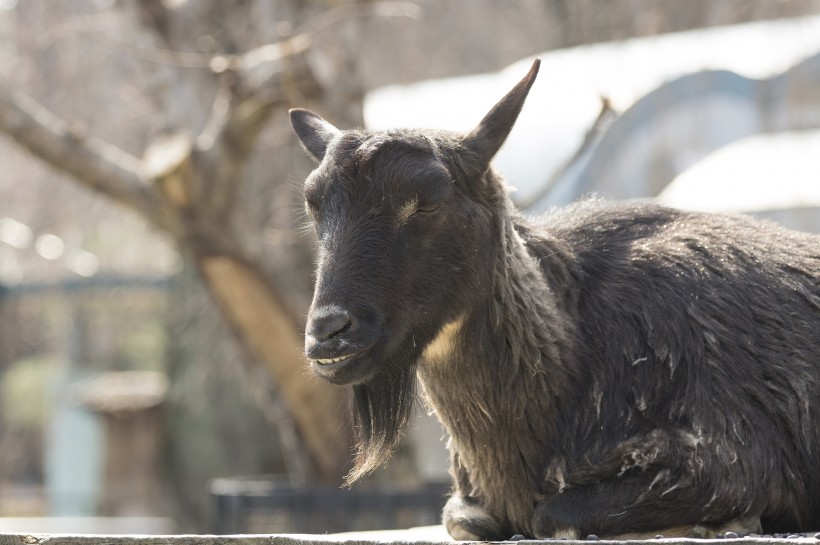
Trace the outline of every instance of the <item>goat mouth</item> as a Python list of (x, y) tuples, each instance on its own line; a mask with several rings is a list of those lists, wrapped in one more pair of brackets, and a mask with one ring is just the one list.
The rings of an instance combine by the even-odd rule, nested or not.
[(318, 365), (329, 365), (342, 362), (351, 358), (358, 354), (351, 354), (343, 356), (334, 358), (318, 358), (314, 360)]
[(340, 385), (353, 384), (361, 382), (371, 376), (374, 370), (370, 360), (367, 356), (368, 349), (354, 353), (330, 358), (311, 358), (312, 367), (319, 377), (334, 384)]

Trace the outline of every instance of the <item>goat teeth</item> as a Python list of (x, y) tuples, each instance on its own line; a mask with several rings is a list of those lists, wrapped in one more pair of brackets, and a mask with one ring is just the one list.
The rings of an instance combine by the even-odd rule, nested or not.
[(321, 358), (314, 360), (321, 365), (326, 365), (343, 361), (350, 358), (352, 356), (341, 356), (343, 357), (333, 358), (324, 358), (326, 359)]

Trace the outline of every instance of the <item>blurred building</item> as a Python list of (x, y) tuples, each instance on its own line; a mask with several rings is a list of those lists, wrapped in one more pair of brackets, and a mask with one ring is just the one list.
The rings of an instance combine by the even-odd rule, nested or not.
[[(535, 214), (590, 194), (616, 199), (656, 197), (679, 174), (727, 144), (756, 134), (820, 129), (820, 16), (752, 23), (585, 46), (541, 54), (542, 66), (522, 114), (495, 163), (516, 190), (512, 197)], [(496, 74), (442, 80), (386, 88), (370, 94), (365, 107), (366, 122), (374, 129), (401, 126), (469, 130), (526, 71), (531, 61), (524, 60)], [(601, 96), (615, 109), (614, 120), (587, 135), (601, 109)]]
[[(106, 491), (111, 485), (112, 476), (105, 471), (118, 450), (112, 448), (113, 428), (87, 403), (81, 402), (76, 392), (77, 385), (112, 371), (164, 373), (166, 364), (168, 281), (171, 270), (159, 260), (146, 266), (134, 267), (129, 258), (123, 262), (116, 257), (122, 248), (109, 253), (104, 245), (96, 245), (93, 252), (53, 232), (37, 232), (16, 218), (0, 217), (0, 447), (0, 516), (94, 516), (106, 511)], [(158, 242), (153, 254), (172, 264), (174, 254), (168, 247)], [(164, 513), (157, 502), (146, 503), (144, 515), (159, 515)], [(135, 226), (126, 222), (117, 227), (120, 237)]]

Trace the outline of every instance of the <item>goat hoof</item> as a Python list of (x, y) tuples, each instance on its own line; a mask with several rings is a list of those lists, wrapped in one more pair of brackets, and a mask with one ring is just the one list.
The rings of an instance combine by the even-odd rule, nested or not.
[(443, 520), (445, 527), (452, 538), (461, 541), (476, 541), (499, 540), (503, 539), (501, 530), (496, 520), (479, 505), (475, 499), (467, 497), (452, 496), (444, 507)]

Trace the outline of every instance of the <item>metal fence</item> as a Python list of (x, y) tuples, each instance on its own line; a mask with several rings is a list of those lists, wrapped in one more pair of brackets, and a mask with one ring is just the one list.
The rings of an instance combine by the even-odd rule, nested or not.
[(450, 489), (450, 483), (429, 483), (412, 488), (336, 488), (328, 486), (297, 486), (275, 479), (234, 478), (213, 480), (211, 487), (216, 509), (214, 530), (216, 534), (295, 533), (329, 533), (414, 527), (440, 524), (442, 510)]

